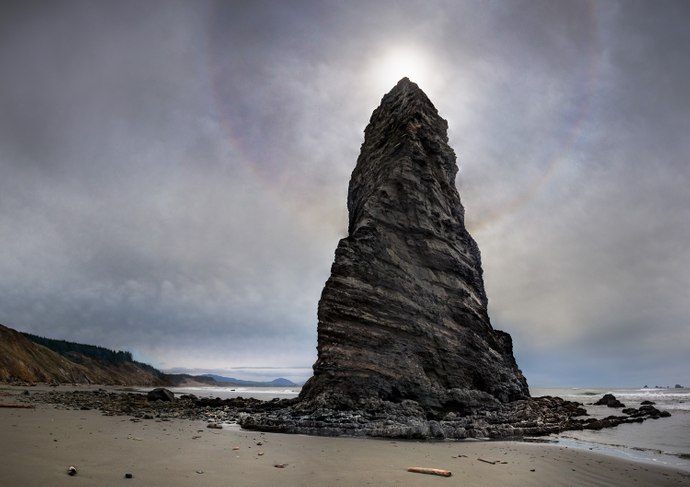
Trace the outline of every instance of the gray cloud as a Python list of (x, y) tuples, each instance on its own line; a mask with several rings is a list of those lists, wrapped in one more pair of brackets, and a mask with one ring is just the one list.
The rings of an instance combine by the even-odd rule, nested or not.
[(394, 46), (422, 51), (428, 69), (418, 81), (450, 124), (450, 140), (459, 157), (459, 184), (470, 227), (482, 250), (492, 323), (514, 335), (517, 359), (532, 384), (613, 385), (688, 382), (689, 361), (681, 347), (688, 342), (690, 238), (689, 131), (687, 5), (683, 2), (482, 2), (116, 2), (4, 2), (0, 19), (0, 233), (5, 247), (0, 255), (0, 323), (36, 333), (132, 350), (137, 357), (160, 366), (214, 369), (308, 367), (315, 359), (317, 303), (337, 242), (346, 232), (346, 190), (368, 117), (389, 86), (376, 74)]

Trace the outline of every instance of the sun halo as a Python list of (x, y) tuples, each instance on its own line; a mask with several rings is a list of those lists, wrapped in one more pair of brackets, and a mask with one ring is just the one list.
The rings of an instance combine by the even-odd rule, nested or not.
[(380, 58), (380, 62), (376, 63), (374, 71), (374, 79), (375, 83), (380, 90), (388, 90), (404, 77), (408, 77), (412, 81), (418, 84), (422, 87), (429, 83), (429, 65), (428, 58), (419, 51), (412, 48), (398, 48), (385, 53)]

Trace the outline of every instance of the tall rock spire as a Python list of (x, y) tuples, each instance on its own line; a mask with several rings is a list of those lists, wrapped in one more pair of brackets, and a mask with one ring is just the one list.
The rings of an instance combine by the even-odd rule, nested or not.
[(370, 399), (396, 402), (411, 399), (432, 412), (458, 407), (468, 392), (481, 392), (482, 398), (490, 395), (502, 402), (529, 397), (527, 384), (513, 357), (511, 336), (492, 328), (488, 315), (479, 248), (464, 226), (464, 210), (454, 181), (457, 171), (455, 152), (448, 144), (447, 124), (421, 89), (405, 77), (383, 99), (371, 118), (356, 166), (350, 180), (348, 198), (349, 221), (348, 236), (339, 242), (330, 276), (323, 291), (318, 310), (318, 358), (314, 366), (314, 375), (301, 392), (301, 401), (317, 401), (349, 407)]
[(239, 417), (242, 428), (289, 433), (422, 439), (427, 438), (509, 438), (546, 435), (572, 429), (597, 429), (669, 414), (652, 410), (600, 421), (587, 417), (583, 405), (550, 396), (530, 398), (527, 384), (513, 357), (511, 336), (493, 329), (489, 321), (479, 251), (464, 225), (464, 212), (454, 182), (457, 171), (454, 152), (448, 145), (447, 124), (417, 85), (404, 78), (383, 98), (380, 106), (373, 112), (348, 190), (349, 235), (338, 243), (331, 273), (323, 291), (318, 310), (318, 358), (314, 366), (314, 376), (305, 384), (297, 400), (271, 401), (254, 413)]

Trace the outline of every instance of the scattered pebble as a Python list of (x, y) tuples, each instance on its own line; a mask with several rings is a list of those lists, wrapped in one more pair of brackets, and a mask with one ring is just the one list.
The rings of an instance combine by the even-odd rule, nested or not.
[(67, 470), (68, 475), (73, 476), (77, 474), (77, 470), (76, 467), (72, 466), (69, 466)]
[(126, 473), (125, 476), (126, 479), (129, 479), (133, 478), (133, 474), (129, 473)]
[(277, 468), (284, 468), (289, 464), (274, 464), (274, 467)]

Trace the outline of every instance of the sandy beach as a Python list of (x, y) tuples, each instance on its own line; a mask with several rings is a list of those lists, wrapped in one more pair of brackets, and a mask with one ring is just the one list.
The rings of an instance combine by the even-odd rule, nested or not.
[[(2, 461), (0, 465), (0, 485), (15, 486), (94, 486), (136, 485), (157, 486), (209, 486), (232, 485), (241, 486), (398, 485), (402, 486), (451, 485), (553, 485), (574, 486), (685, 485), (690, 483), (690, 473), (659, 466), (627, 461), (590, 452), (551, 445), (513, 442), (417, 442), (348, 438), (330, 438), (258, 433), (227, 425), (221, 430), (207, 428), (205, 422), (182, 420), (163, 421), (154, 419), (135, 422), (124, 416), (103, 416), (100, 412), (57, 409), (50, 405), (38, 404), (34, 409), (0, 407), (0, 437), (2, 441)], [(449, 470), (453, 475), (448, 478), (407, 472), (412, 465)], [(2, 404), (15, 404), (20, 389), (11, 392), (3, 391)], [(68, 466), (76, 466), (77, 475), (67, 476)]]

